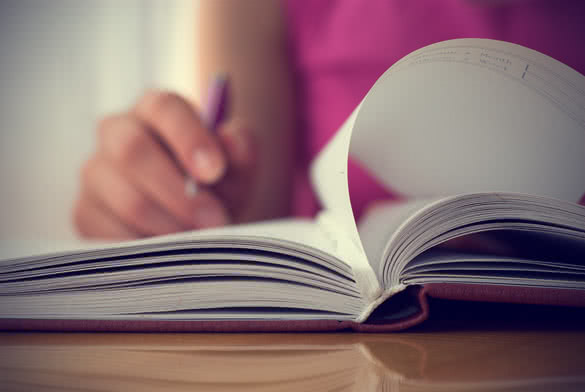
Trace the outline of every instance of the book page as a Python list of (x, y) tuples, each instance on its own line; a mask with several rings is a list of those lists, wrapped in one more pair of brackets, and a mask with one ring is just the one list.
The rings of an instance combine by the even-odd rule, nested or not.
[(414, 215), (425, 207), (432, 204), (437, 199), (411, 199), (413, 200), (398, 202), (378, 203), (367, 211), (360, 221), (358, 225), (359, 234), (371, 267), (375, 271), (380, 282), (383, 282), (383, 271), (384, 253), (388, 245), (392, 239), (408, 221)]
[(363, 250), (358, 233), (350, 202), (348, 183), (348, 155), (350, 140), (356, 117), (360, 109), (359, 105), (357, 107), (317, 157), (311, 167), (311, 178), (314, 189), (325, 210), (331, 213), (343, 234), (348, 238), (357, 249)]
[[(141, 249), (154, 246), (190, 242), (202, 242), (220, 238), (224, 239), (249, 239), (260, 244), (285, 244), (294, 249), (302, 250), (308, 247), (326, 254), (333, 261), (332, 256), (336, 254), (335, 243), (310, 219), (283, 219), (252, 224), (238, 225), (203, 230), (184, 232), (132, 241), (116, 242), (80, 241), (60, 244), (49, 242), (28, 241), (23, 239), (6, 241), (0, 241), (0, 249), (2, 261), (1, 267), (6, 267), (12, 264), (21, 262), (24, 258), (31, 260), (36, 258), (45, 259), (47, 254), (74, 254), (94, 252), (102, 250), (111, 250), (132, 248)], [(349, 270), (348, 265), (339, 265), (342, 269)], [(338, 264), (343, 260), (337, 260)]]
[(356, 280), (366, 301), (374, 301), (381, 293), (381, 287), (374, 271), (371, 267), (362, 245), (351, 206), (349, 195), (347, 167), (350, 138), (356, 116), (360, 109), (359, 105), (354, 111), (315, 160), (311, 168), (311, 177), (314, 188), (324, 208), (323, 212), (318, 216), (317, 221), (320, 226), (335, 243), (333, 254), (342, 259), (351, 266)]
[(517, 45), (493, 40), (463, 39), (443, 42), (426, 47), (410, 54), (390, 68), (377, 82), (364, 100), (356, 117), (351, 138), (350, 154), (361, 162), (381, 182), (406, 197), (429, 197), (478, 192), (512, 192), (539, 195), (577, 202), (585, 192), (585, 153), (585, 78), (576, 71), (545, 55)]
[[(369, 232), (379, 236), (385, 221), (395, 225), (396, 215), (402, 208), (407, 216), (389, 238), (383, 248), (379, 246), (373, 248), (380, 259), (378, 272), (385, 288), (414, 282), (405, 280), (405, 272), (419, 256), (426, 252), (431, 252), (433, 248), (452, 239), (482, 233), (488, 237), (476, 237), (457, 251), (481, 254), (500, 259), (503, 255), (528, 260), (533, 264), (537, 261), (547, 261), (557, 268), (573, 259), (577, 263), (579, 249), (585, 249), (585, 207), (564, 201), (532, 195), (493, 193), (468, 194), (437, 199), (417, 205), (417, 200), (396, 206), (382, 206), (370, 214), (359, 228), (365, 242), (369, 237)], [(495, 245), (494, 252), (487, 249)], [(364, 242), (367, 252), (370, 247)]]

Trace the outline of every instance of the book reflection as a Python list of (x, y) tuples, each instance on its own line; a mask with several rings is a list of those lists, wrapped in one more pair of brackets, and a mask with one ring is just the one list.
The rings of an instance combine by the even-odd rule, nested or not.
[[(575, 390), (585, 386), (585, 364), (575, 359), (585, 351), (582, 333), (569, 333), (552, 335), (522, 334), (516, 338), (465, 334), (442, 336), (438, 334), (356, 335), (345, 334), (327, 335), (214, 335), (62, 334), (4, 334), (0, 340), (0, 382), (4, 390), (81, 390), (102, 391), (135, 390), (145, 391), (166, 390), (188, 391), (197, 390), (222, 391), (378, 391), (475, 390), (496, 391), (537, 390)], [(533, 342), (542, 342), (547, 346), (546, 356), (542, 351), (543, 346)]]

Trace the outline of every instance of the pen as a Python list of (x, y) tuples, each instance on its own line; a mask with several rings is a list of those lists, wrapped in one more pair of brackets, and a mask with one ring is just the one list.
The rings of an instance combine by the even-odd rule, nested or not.
[[(206, 105), (204, 110), (203, 119), (205, 125), (211, 132), (215, 132), (218, 126), (224, 119), (226, 113), (229, 83), (227, 75), (220, 73), (213, 77), (212, 81), (209, 87)], [(193, 197), (197, 192), (197, 185), (194, 179), (187, 177), (185, 184), (185, 194), (189, 197)]]

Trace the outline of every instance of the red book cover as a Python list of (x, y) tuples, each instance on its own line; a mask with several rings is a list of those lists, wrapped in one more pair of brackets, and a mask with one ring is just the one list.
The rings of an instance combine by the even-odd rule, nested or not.
[[(63, 319), (0, 319), (0, 330), (9, 331), (108, 332), (320, 332), (351, 331), (371, 333), (400, 331), (422, 323), (429, 317), (429, 304), (428, 297), (453, 300), (547, 305), (581, 307), (585, 307), (585, 292), (581, 290), (487, 285), (461, 284), (429, 284), (422, 287), (411, 287), (406, 294), (418, 304), (419, 311), (401, 319), (386, 321), (382, 319), (374, 319), (361, 323), (350, 321), (320, 320), (234, 320), (224, 321), (202, 320), (198, 321), (184, 320), (101, 320)], [(441, 309), (433, 309), (435, 313)]]

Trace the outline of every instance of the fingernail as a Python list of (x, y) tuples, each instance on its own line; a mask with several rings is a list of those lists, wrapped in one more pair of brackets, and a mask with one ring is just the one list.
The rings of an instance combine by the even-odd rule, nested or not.
[(223, 174), (225, 167), (222, 161), (218, 155), (209, 151), (208, 149), (196, 149), (193, 155), (193, 160), (194, 168), (200, 180), (206, 182), (211, 183), (217, 181)]
[(195, 212), (195, 226), (198, 228), (208, 228), (222, 226), (229, 224), (228, 218), (224, 211), (214, 206), (203, 206)]

